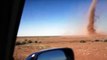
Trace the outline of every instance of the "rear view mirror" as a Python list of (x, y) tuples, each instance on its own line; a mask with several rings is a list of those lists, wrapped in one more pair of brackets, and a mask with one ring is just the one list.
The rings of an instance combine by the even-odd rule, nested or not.
[(67, 48), (56, 48), (54, 49), (45, 50), (38, 52), (34, 53), (27, 57), (26, 60), (74, 60), (74, 54), (72, 50), (73, 49)]

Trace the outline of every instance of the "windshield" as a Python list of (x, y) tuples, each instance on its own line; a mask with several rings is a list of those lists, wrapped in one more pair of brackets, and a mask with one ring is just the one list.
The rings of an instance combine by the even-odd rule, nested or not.
[(17, 37), (15, 50), (14, 54), (15, 60), (23, 60), (29, 55), (32, 53), (37, 52), (44, 49), (60, 47), (68, 47), (73, 49), (74, 51), (75, 56), (75, 60), (107, 60), (107, 6), (107, 0), (26, 0), (24, 7), (18, 32)]

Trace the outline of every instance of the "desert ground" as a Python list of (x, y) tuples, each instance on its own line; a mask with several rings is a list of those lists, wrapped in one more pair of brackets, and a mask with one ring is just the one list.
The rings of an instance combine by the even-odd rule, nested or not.
[(15, 60), (25, 60), (26, 57), (32, 53), (35, 52), (45, 49), (51, 48), (64, 47), (68, 47), (72, 49), (73, 49), (74, 53), (75, 57), (74, 55), (75, 60), (107, 60), (107, 37), (104, 36), (100, 37), (80, 37), (74, 36), (70, 37), (64, 36), (35, 36), (37, 37), (33, 36), (35, 37), (17, 37), (15, 50), (14, 52), (14, 56)]

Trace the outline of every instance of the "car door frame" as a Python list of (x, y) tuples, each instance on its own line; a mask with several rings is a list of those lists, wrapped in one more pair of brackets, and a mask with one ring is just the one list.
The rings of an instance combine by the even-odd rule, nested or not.
[(15, 43), (16, 39), (19, 26), (22, 13), (25, 1), (26, 0), (3, 0), (0, 2), (1, 4), (1, 11), (0, 11), (2, 14), (1, 13), (0, 26), (0, 39), (1, 37), (0, 44), (0, 60), (14, 60), (13, 56), (15, 45)]

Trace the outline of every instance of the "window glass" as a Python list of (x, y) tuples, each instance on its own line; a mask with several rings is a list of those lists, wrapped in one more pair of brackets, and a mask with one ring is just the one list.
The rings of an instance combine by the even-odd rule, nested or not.
[(74, 51), (75, 56), (75, 60), (107, 60), (107, 6), (107, 0), (26, 0), (25, 3), (23, 11), (19, 28), (17, 37), (15, 50), (14, 54), (15, 60), (23, 60), (29, 55), (32, 53), (45, 49), (51, 48), (62, 47), (68, 47), (73, 49)]

